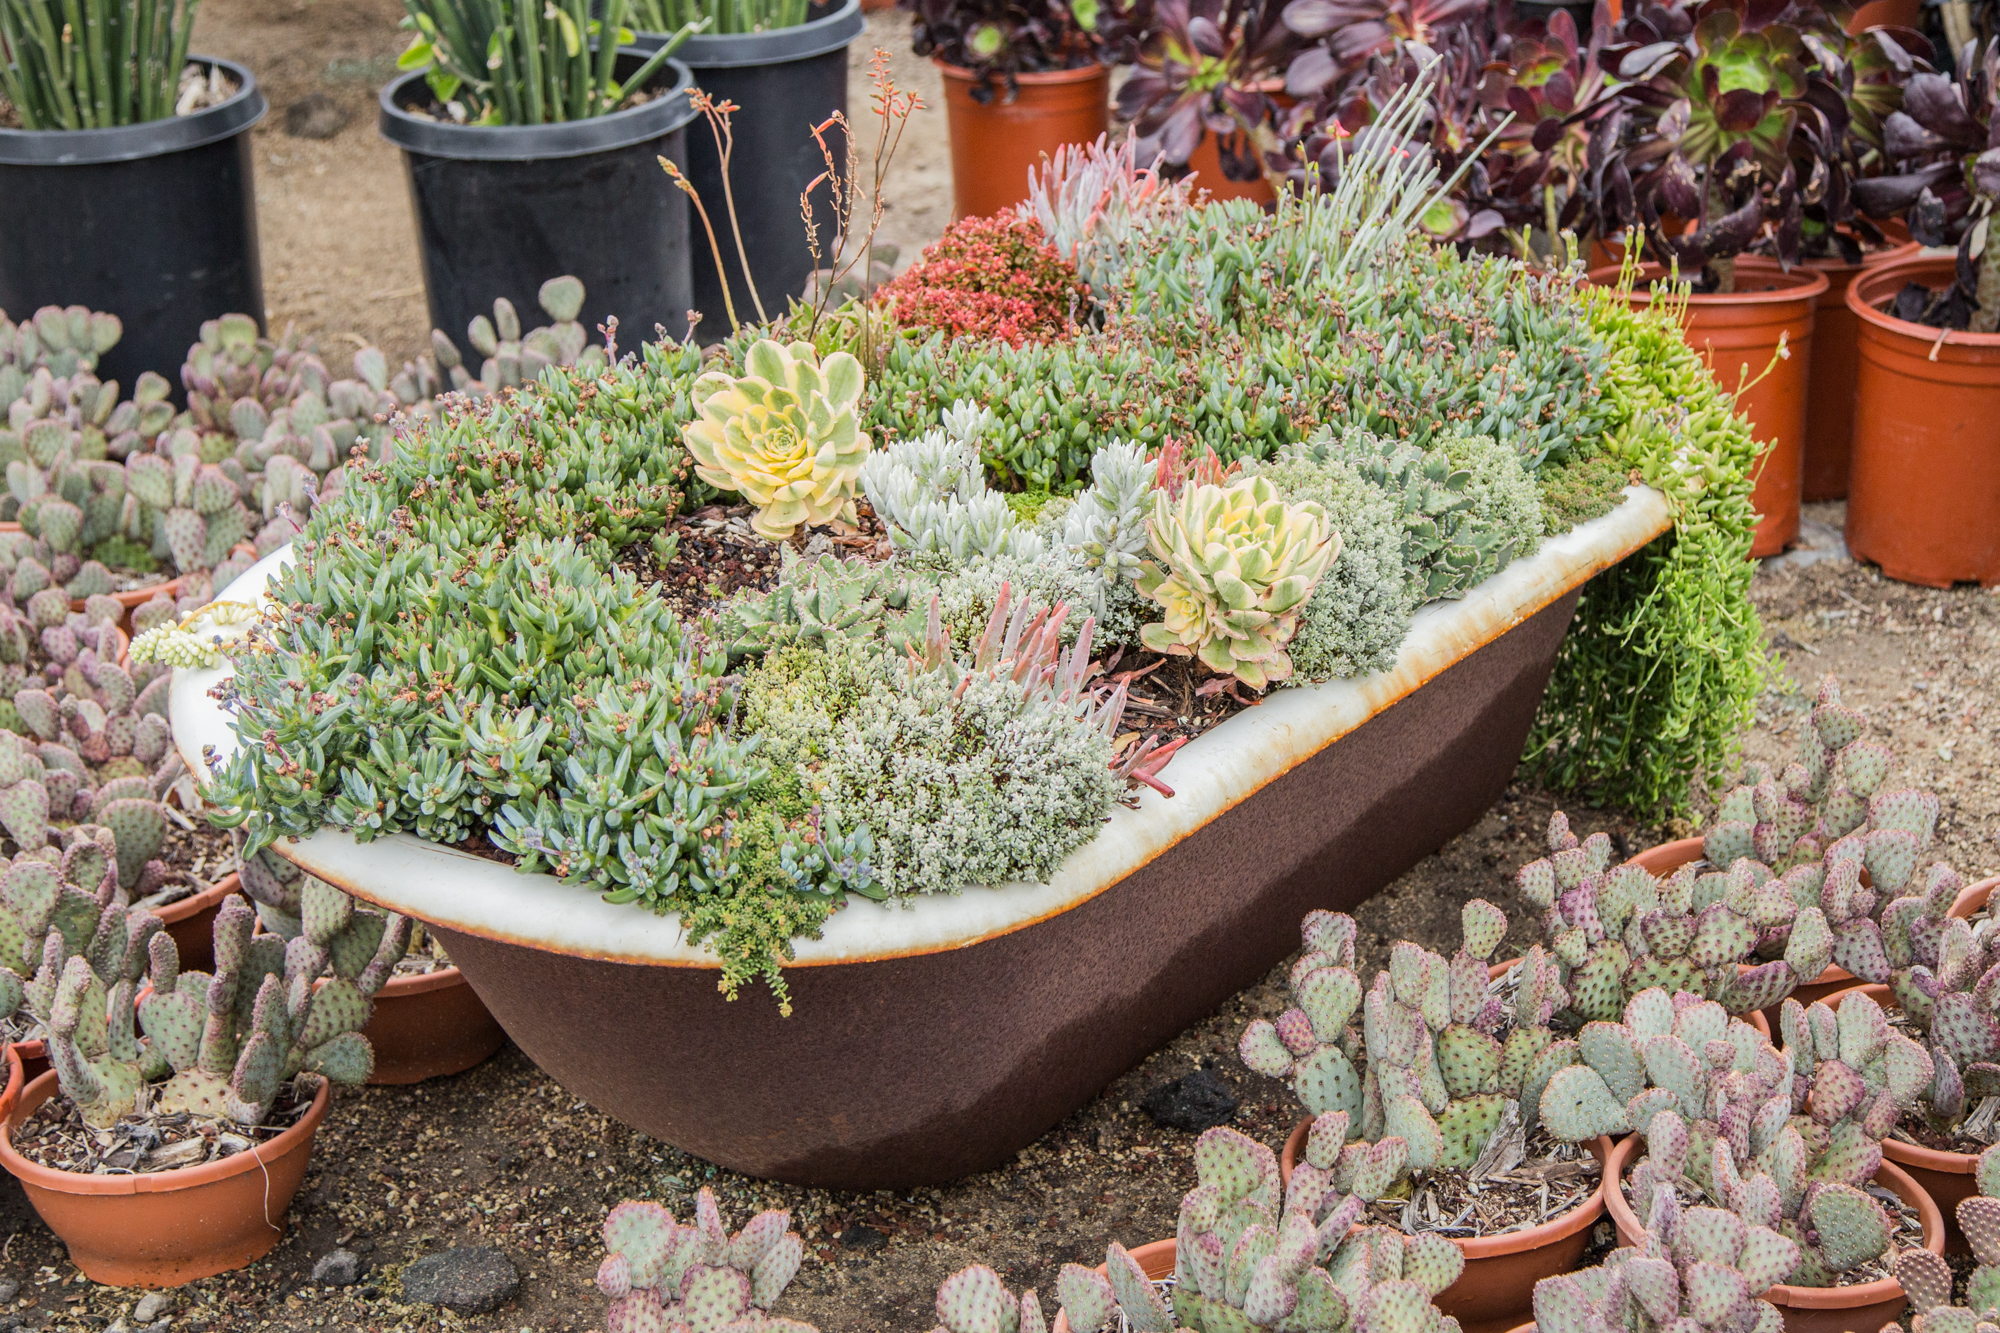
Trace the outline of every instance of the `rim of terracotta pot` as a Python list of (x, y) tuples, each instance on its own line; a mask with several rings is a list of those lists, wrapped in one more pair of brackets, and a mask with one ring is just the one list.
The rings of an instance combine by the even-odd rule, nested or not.
[[(1872, 1282), (1840, 1287), (1819, 1288), (1776, 1284), (1765, 1291), (1761, 1298), (1775, 1305), (1801, 1309), (1838, 1309), (1857, 1308), (1903, 1297), (1903, 1288), (1893, 1276)], [(1606, 1165), (1600, 1190), (1622, 1246), (1632, 1246), (1644, 1229), (1622, 1193), (1622, 1175), (1627, 1164), (1636, 1154), (1644, 1136), (1634, 1134), (1620, 1141)], [(1892, 1162), (1885, 1161), (1873, 1178), (1918, 1210), (1923, 1235), (1923, 1248), (1942, 1256), (1945, 1244), (1945, 1229), (1941, 1211), (1923, 1186)]]
[(24, 1069), (21, 1056), (13, 1042), (8, 1042), (4, 1053), (6, 1072), (4, 1090), (0, 1090), (0, 1122), (9, 1116), (22, 1088), (24, 1080)]
[[(1493, 1236), (1468, 1238), (1445, 1237), (1461, 1250), (1467, 1261), (1492, 1258), (1535, 1250), (1574, 1234), (1595, 1222), (1605, 1210), (1601, 1183), (1599, 1189), (1587, 1196), (1569, 1211), (1551, 1221), (1526, 1229)], [(1294, 1166), (1304, 1148), (1313, 1120), (1309, 1117), (1297, 1124), (1288, 1136), (1279, 1157), (1281, 1188), (1287, 1187)], [(1598, 1136), (1587, 1148), (1601, 1164), (1607, 1164), (1615, 1151), (1614, 1141), (1609, 1136)]]
[(392, 976), (379, 993), (380, 996), (408, 997), (466, 984), (463, 975), (456, 966), (448, 966), (423, 974)]
[[(1773, 290), (1721, 293), (1691, 293), (1687, 298), (1692, 306), (1742, 306), (1773, 305), (1807, 299), (1816, 300), (1830, 288), (1830, 280), (1826, 272), (1799, 268), (1786, 272), (1776, 261), (1748, 255), (1737, 258), (1738, 274), (1754, 274), (1759, 281), (1770, 280), (1778, 284)], [(1622, 265), (1606, 265), (1589, 270), (1587, 277), (1590, 282), (1602, 286), (1615, 286), (1622, 271)], [(1639, 264), (1636, 285), (1665, 280), (1668, 271), (1665, 265), (1650, 261)], [(1651, 291), (1635, 285), (1628, 296), (1631, 301), (1649, 303), (1653, 300)]]
[(1865, 252), (1859, 263), (1849, 263), (1842, 259), (1830, 258), (1802, 259), (1797, 266), (1826, 273), (1831, 276), (1857, 273), (1889, 263), (1917, 256), (1923, 247), (1914, 240), (1890, 243), (1872, 252)]
[(22, 1182), (50, 1191), (73, 1195), (110, 1196), (172, 1193), (220, 1181), (264, 1167), (266, 1160), (295, 1149), (302, 1141), (311, 1139), (324, 1118), (330, 1102), (330, 1082), (322, 1077), (310, 1107), (301, 1119), (274, 1138), (216, 1162), (151, 1173), (120, 1176), (75, 1173), (48, 1168), (27, 1159), (15, 1149), (11, 1139), (18, 1125), (59, 1092), (57, 1072), (52, 1069), (26, 1085), (0, 1122), (0, 1165)]
[(1930, 257), (1920, 254), (1867, 268), (1849, 285), (1844, 299), (1849, 310), (1858, 317), (1881, 330), (1933, 345), (1939, 354), (1945, 349), (1957, 349), (1978, 355), (1981, 362), (2000, 349), (2000, 333), (1986, 334), (1935, 328), (1896, 317), (1879, 309), (1874, 302), (1889, 298), (1906, 282), (1915, 281), (1934, 287), (1940, 284), (1923, 281), (1927, 278), (1945, 279), (1953, 272), (1956, 261), (1952, 256)]
[[(108, 594), (120, 603), (128, 613), (149, 601), (156, 595), (164, 591), (169, 598), (177, 598), (184, 576), (178, 576), (167, 581)], [(86, 604), (85, 599), (78, 598), (71, 601), (71, 611), (82, 611)]]
[[(826, 923), (819, 939), (797, 940), (794, 967), (826, 966), (945, 953), (1022, 930), (1096, 898), (1258, 792), (1670, 527), (1664, 496), (1650, 488), (1631, 486), (1612, 513), (1544, 542), (1538, 555), (1514, 562), (1458, 600), (1419, 610), (1391, 671), (1282, 692), (1196, 739), (1178, 753), (1170, 770), (1174, 799), (1146, 789), (1135, 808), (1118, 807), (1092, 840), (1070, 855), (1042, 884), (987, 886), (952, 895), (929, 895), (909, 906), (852, 901)], [(358, 845), (350, 833), (324, 827), (306, 839), (280, 838), (275, 850), (303, 869), (379, 906), (473, 936), (574, 957), (715, 970), (720, 958), (687, 942), (679, 919), (603, 902), (600, 893), (399, 833)], [(207, 692), (232, 672), (227, 662), (214, 669), (176, 669), (169, 703), (175, 746), (197, 772), (209, 772), (208, 747), (220, 763), (238, 746), (229, 717)], [(269, 577), (292, 558), (288, 546), (258, 562), (220, 595), (229, 600), (258, 602)]]
[(216, 882), (207, 889), (167, 904), (152, 913), (168, 926), (187, 920), (212, 906), (218, 906), (229, 894), (240, 891), (240, 872), (232, 872)]
[[(1017, 73), (1014, 77), (1017, 84), (1025, 86), (1039, 86), (1078, 82), (1100, 77), (1109, 78), (1110, 67), (1092, 59), (1089, 64), (1064, 70)], [(932, 63), (943, 76), (962, 82), (979, 82), (983, 77), (971, 69), (951, 64), (938, 57), (932, 57)]]
[[(1175, 1272), (1177, 1257), (1177, 1239), (1167, 1239), (1147, 1243), (1127, 1250), (1150, 1281), (1158, 1281)], [(1065, 1313), (1058, 1308), (1051, 1327), (1051, 1333), (1072, 1333)], [(1093, 1271), (1101, 1275), (1107, 1274), (1107, 1266), (1099, 1263)]]

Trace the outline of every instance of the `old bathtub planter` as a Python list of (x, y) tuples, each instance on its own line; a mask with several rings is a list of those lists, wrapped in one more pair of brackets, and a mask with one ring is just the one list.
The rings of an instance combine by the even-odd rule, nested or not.
[[(1509, 781), (1583, 583), (1671, 526), (1664, 496), (1631, 486), (1616, 511), (1559, 537), (1456, 600), (1421, 610), (1390, 672), (1278, 693), (1183, 748), (1166, 773), (1176, 797), (1146, 793), (1041, 885), (1013, 883), (896, 907), (854, 902), (829, 921), (820, 940), (798, 940), (789, 1019), (760, 996), (729, 1004), (716, 994), (717, 957), (685, 943), (677, 919), (603, 902), (598, 893), (400, 834), (364, 844), (334, 829), (276, 845), (285, 858), (371, 902), (412, 915), (431, 928), (511, 1039), (571, 1092), (625, 1122), (701, 1157), (751, 1175), (827, 1187), (868, 1189), (945, 1181), (1002, 1163), (1132, 1065), (1296, 949), (1296, 922), (1311, 908), (1350, 909), (1480, 817)], [(228, 717), (209, 693), (227, 667), (176, 672), (170, 706), (175, 742), (192, 765), (235, 749)], [(254, 601), (289, 549), (260, 562), (222, 595)]]

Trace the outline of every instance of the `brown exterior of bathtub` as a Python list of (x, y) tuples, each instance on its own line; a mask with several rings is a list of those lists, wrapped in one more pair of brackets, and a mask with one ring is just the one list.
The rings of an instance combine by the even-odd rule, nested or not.
[(586, 959), (434, 927), (455, 962), (514, 1042), (565, 1088), (627, 1124), (703, 1158), (751, 1175), (822, 1187), (868, 1190), (938, 1183), (1001, 1164), (1154, 1050), (1294, 951), (1305, 911), (1352, 908), (1479, 818), (1510, 779), (1578, 597), (1574, 589), (1271, 782), (1105, 892), (1052, 916), (958, 949), (786, 970), (795, 1012), (787, 1019), (761, 991), (724, 1004), (713, 967), (648, 966)]

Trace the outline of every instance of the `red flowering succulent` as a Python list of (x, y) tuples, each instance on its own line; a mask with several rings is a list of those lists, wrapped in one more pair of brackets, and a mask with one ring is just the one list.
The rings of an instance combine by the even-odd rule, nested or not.
[(877, 300), (893, 302), (897, 321), (904, 327), (943, 332), (951, 336), (999, 340), (1014, 346), (1060, 337), (1074, 329), (1076, 312), (1086, 307), (1089, 290), (1071, 263), (1050, 244), (1039, 222), (1011, 214), (963, 219), (949, 227), (942, 238), (925, 249), (919, 262), (879, 290)]

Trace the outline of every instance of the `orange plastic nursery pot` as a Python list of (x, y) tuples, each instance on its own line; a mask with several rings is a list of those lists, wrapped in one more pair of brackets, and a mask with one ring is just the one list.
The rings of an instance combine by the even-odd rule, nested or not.
[(954, 218), (995, 215), (1027, 199), (1028, 171), (1065, 144), (1089, 144), (1108, 129), (1110, 68), (1097, 62), (1080, 69), (1018, 74), (1018, 94), (1009, 101), (1004, 84), (997, 82), (992, 102), (982, 105), (971, 96), (979, 81), (971, 71), (934, 60), (943, 78), (953, 170)]
[[(1576, 1269), (1588, 1245), (1591, 1229), (1604, 1212), (1603, 1186), (1571, 1211), (1539, 1226), (1495, 1236), (1451, 1240), (1463, 1253), (1467, 1264), (1460, 1278), (1434, 1300), (1439, 1310), (1457, 1319), (1465, 1333), (1507, 1333), (1532, 1313), (1533, 1287), (1538, 1280)], [(1306, 1118), (1293, 1129), (1280, 1154), (1281, 1184), (1288, 1186), (1292, 1168), (1304, 1151), (1312, 1120)], [(1612, 1139), (1600, 1136), (1588, 1148), (1601, 1164), (1609, 1161), (1615, 1148)]]
[(4, 1119), (15, 1103), (24, 1084), (24, 1071), (20, 1055), (13, 1043), (9, 1043), (5, 1051), (5, 1070), (4, 1089), (0, 1091), (0, 1119)]
[[(1735, 260), (1737, 292), (1689, 296), (1684, 325), (1687, 342), (1706, 357), (1718, 382), (1728, 389), (1755, 380), (1739, 401), (1765, 451), (1760, 458), (1752, 501), (1758, 516), (1750, 554), (1757, 557), (1779, 554), (1798, 537), (1808, 390), (1811, 374), (1815, 306), (1830, 286), (1827, 275), (1798, 268), (1786, 274), (1776, 261), (1746, 255)], [(1663, 265), (1642, 264), (1637, 285), (1628, 298), (1636, 308), (1649, 307), (1653, 298), (1646, 285), (1667, 275)], [(1608, 266), (1590, 271), (1591, 281), (1610, 286), (1618, 282), (1619, 269)], [(1789, 352), (1785, 359), (1776, 359), (1781, 339)]]
[(1937, 289), (1952, 280), (1955, 258), (1907, 258), (1868, 270), (1849, 286), (1844, 302), (1859, 322), (1859, 355), (1846, 539), (1852, 553), (1878, 564), (1885, 575), (1903, 582), (1943, 588), (1961, 580), (2000, 586), (2000, 444), (1996, 444), (1996, 421), (2000, 419), (2000, 335), (1936, 329), (1896, 318), (1879, 308), (1912, 280)]
[(1865, 4), (1859, 6), (1847, 25), (1847, 33), (1859, 34), (1871, 27), (1882, 26), (1919, 27), (1923, 0), (1870, 0)]
[(1802, 499), (1809, 502), (1844, 499), (1847, 494), (1857, 370), (1859, 361), (1858, 320), (1845, 304), (1846, 288), (1865, 270), (1915, 255), (1921, 247), (1910, 242), (1885, 248), (1853, 265), (1833, 260), (1807, 260), (1801, 267), (1824, 274), (1830, 283), (1815, 307), (1814, 345), (1810, 373), (1803, 471)]
[(323, 1080), (305, 1117), (274, 1139), (217, 1162), (154, 1174), (111, 1176), (60, 1172), (29, 1162), (12, 1146), (15, 1130), (59, 1091), (52, 1071), (26, 1085), (0, 1124), (0, 1163), (19, 1180), (38, 1215), (67, 1246), (71, 1260), (92, 1281), (111, 1286), (155, 1288), (175, 1286), (245, 1266), (272, 1250), (284, 1234), (287, 1208), (304, 1178), (314, 1137), (329, 1104), (328, 1086)]
[(1214, 132), (1205, 130), (1195, 150), (1190, 154), (1187, 165), (1190, 171), (1196, 173), (1194, 181), (1195, 188), (1206, 192), (1214, 200), (1248, 199), (1265, 206), (1275, 204), (1276, 194), (1269, 180), (1261, 175), (1251, 181), (1239, 181), (1228, 178), (1223, 172), (1218, 139)]
[[(1177, 1240), (1169, 1239), (1149, 1243), (1133, 1248), (1129, 1252), (1147, 1278), (1158, 1282), (1174, 1273), (1177, 1259)], [(1072, 1333), (1065, 1315), (1058, 1309), (1051, 1327), (1051, 1333)], [(1106, 1265), (1096, 1265), (1096, 1271), (1101, 1274), (1106, 1273)], [(1093, 1333), (1087, 1329), (1084, 1333)]]
[(505, 1034), (455, 966), (422, 975), (393, 977), (375, 996), (373, 1012), (363, 1032), (375, 1051), (375, 1069), (368, 1081), (370, 1085), (402, 1085), (463, 1072), (489, 1059), (505, 1041)]
[[(1844, 1287), (1816, 1288), (1776, 1285), (1764, 1292), (1762, 1298), (1781, 1309), (1787, 1333), (1846, 1333), (1877, 1329), (1899, 1317), (1906, 1303), (1906, 1294), (1894, 1277)], [(1601, 1188), (1621, 1246), (1636, 1246), (1645, 1229), (1622, 1192), (1622, 1175), (1644, 1144), (1640, 1136), (1634, 1135), (1619, 1141), (1607, 1165)], [(1924, 1248), (1941, 1255), (1944, 1251), (1944, 1223), (1938, 1206), (1920, 1184), (1894, 1164), (1886, 1161), (1873, 1179), (1919, 1212)]]

